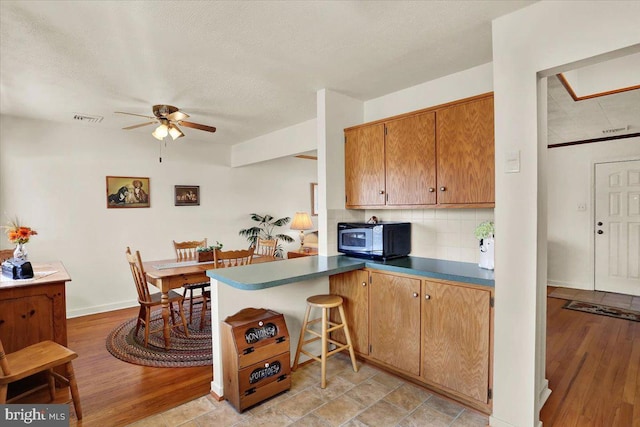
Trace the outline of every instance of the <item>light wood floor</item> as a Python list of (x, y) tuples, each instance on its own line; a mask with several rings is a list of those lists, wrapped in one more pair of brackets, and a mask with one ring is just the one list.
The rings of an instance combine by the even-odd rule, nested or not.
[(541, 412), (541, 419), (545, 427), (599, 426), (616, 427), (640, 427), (640, 323), (563, 309), (566, 299), (547, 298), (547, 376), (552, 393)]
[[(552, 393), (541, 412), (541, 419), (545, 427), (601, 427), (640, 427), (640, 323), (562, 309), (565, 299), (548, 298), (547, 376)], [(138, 309), (128, 309), (68, 320), (69, 346), (81, 355), (74, 363), (85, 417), (81, 423), (72, 418), (70, 426), (123, 426), (209, 394), (212, 368), (153, 368), (139, 366), (120, 361), (107, 352), (104, 340), (109, 331), (120, 323), (136, 315)], [(61, 389), (56, 402), (68, 400), (68, 393)]]
[[(77, 422), (73, 409), (70, 408), (71, 420), (70, 426), (80, 426), (113, 427), (122, 426), (208, 394), (212, 377), (212, 366), (185, 368), (157, 368), (134, 365), (115, 358), (106, 350), (105, 339), (111, 330), (121, 323), (137, 316), (138, 308), (133, 308), (71, 319), (68, 320), (68, 346), (80, 355), (73, 363), (78, 384), (83, 412), (83, 420)], [(47, 402), (48, 391), (43, 390), (44, 396), (35, 394), (18, 403)], [(56, 404), (70, 399), (67, 389), (59, 389)]]

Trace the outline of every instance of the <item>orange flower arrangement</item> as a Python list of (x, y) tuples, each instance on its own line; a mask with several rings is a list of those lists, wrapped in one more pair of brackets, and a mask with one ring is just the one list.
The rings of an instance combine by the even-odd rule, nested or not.
[(9, 242), (16, 244), (24, 244), (28, 242), (31, 236), (38, 235), (36, 231), (29, 227), (21, 226), (17, 218), (10, 222), (7, 226), (3, 226), (7, 235)]

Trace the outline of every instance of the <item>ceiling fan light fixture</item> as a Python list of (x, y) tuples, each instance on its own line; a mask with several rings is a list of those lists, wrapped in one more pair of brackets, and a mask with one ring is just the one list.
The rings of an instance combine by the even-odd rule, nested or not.
[(165, 138), (164, 137), (159, 135), (157, 131), (157, 129), (152, 132), (152, 136), (161, 141)]
[(171, 124), (169, 127), (168, 132), (171, 137), (175, 140), (179, 138), (184, 136), (184, 135), (179, 128), (175, 125)]
[(164, 122), (156, 128), (155, 133), (159, 136), (163, 138), (167, 136), (168, 134), (168, 125)]

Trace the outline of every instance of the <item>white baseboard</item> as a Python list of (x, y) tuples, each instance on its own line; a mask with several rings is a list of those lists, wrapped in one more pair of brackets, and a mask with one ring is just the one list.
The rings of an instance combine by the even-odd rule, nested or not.
[(71, 310), (67, 310), (67, 318), (73, 318), (82, 316), (95, 314), (127, 308), (135, 307), (139, 305), (138, 300), (130, 300), (121, 302), (89, 307), (81, 309)]
[(587, 290), (591, 291), (594, 290), (592, 286), (564, 281), (560, 281), (552, 280), (548, 279), (547, 282), (548, 286), (551, 286), (567, 288), (581, 290)]

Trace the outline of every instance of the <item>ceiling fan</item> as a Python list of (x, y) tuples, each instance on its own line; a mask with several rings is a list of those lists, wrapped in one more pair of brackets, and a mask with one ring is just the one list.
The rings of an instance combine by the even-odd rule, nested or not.
[(147, 122), (122, 128), (125, 130), (129, 130), (158, 123), (160, 125), (151, 133), (155, 138), (162, 141), (169, 134), (174, 140), (184, 136), (178, 125), (210, 132), (215, 132), (217, 128), (184, 120), (190, 117), (175, 106), (167, 105), (154, 105), (152, 109), (154, 116), (149, 116), (138, 114), (117, 111), (116, 114), (123, 114), (147, 118), (153, 120)]

